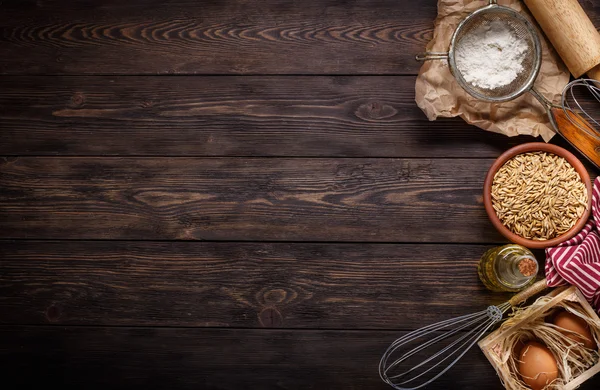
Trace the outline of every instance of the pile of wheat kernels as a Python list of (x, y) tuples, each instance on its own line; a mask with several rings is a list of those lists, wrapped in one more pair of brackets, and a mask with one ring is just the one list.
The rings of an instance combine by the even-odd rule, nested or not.
[(541, 152), (531, 152), (518, 155), (507, 161), (497, 172), (494, 177), (491, 193), (493, 207), (501, 222), (514, 233), (522, 237), (534, 240), (547, 240), (561, 235), (569, 230), (583, 214), (587, 207), (588, 197), (586, 186), (577, 172), (567, 160), (551, 153)]

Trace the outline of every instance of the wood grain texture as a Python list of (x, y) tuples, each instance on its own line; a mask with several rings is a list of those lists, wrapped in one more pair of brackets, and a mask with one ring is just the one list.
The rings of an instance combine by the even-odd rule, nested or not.
[[(0, 325), (0, 361), (4, 382), (16, 388), (135, 389), (387, 389), (377, 375), (377, 363), (387, 345), (407, 330), (505, 301), (506, 295), (489, 293), (477, 282), (476, 260), (490, 244), (504, 242), (488, 221), (480, 198), (483, 178), (494, 157), (510, 146), (530, 139), (510, 139), (478, 130), (457, 119), (428, 123), (414, 102), (414, 76), (421, 65), (413, 59), (431, 39), (437, 1), (355, 0), (226, 0), (0, 0)], [(476, 349), (429, 389), (501, 389), (499, 381), (483, 355)], [(600, 25), (600, 8), (588, 1), (583, 4), (595, 23)], [(580, 387), (585, 390), (599, 387), (597, 377)]]
[(414, 99), (414, 77), (322, 77), (316, 76), (246, 77), (59, 77), (25, 76), (0, 78), (0, 155), (94, 155), (249, 156), (426, 157), (496, 157), (509, 146), (534, 138), (528, 137), (509, 138), (481, 130), (466, 124), (461, 119), (430, 122), (416, 105)]
[(490, 304), (507, 301), (511, 295), (490, 293), (480, 284), (476, 271), (477, 261), (489, 246), (471, 245), (437, 245), (240, 243), (35, 241), (0, 242), (0, 312), (5, 313), (0, 319), (3, 324), (41, 324), (178, 326), (361, 329), (412, 329), (449, 318), (482, 310)]
[(258, 158), (244, 159), (214, 158), (85, 158), (32, 157), (28, 158), (5, 158), (0, 166), (0, 238), (89, 239), (108, 239), (253, 240), (488, 243), (504, 242), (488, 220), (482, 202), (481, 190), (485, 174), (493, 160), (435, 159), (311, 159)]
[[(64, 388), (109, 389), (163, 389), (167, 388), (188, 389), (358, 389), (381, 390), (390, 389), (379, 378), (377, 368), (380, 357), (389, 344), (404, 333), (397, 331), (275, 331), (219, 329), (56, 327), (0, 327), (0, 360), (5, 381), (27, 388), (39, 385), (41, 379)], [(500, 382), (482, 353), (474, 349), (455, 367), (427, 389), (446, 389), (481, 390), (484, 382), (486, 390), (502, 390)], [(596, 378), (581, 386), (582, 390), (594, 389), (598, 382)]]
[[(114, 0), (93, 0), (73, 2), (65, 0), (4, 0), (0, 5), (0, 74), (322, 74), (417, 74), (420, 64), (414, 60), (415, 54), (423, 51), (432, 36), (433, 22), (436, 15), (436, 0), (427, 0), (418, 2), (386, 0), (314, 0), (299, 2), (291, 0), (271, 0), (258, 2), (195, 0), (134, 0), (125, 2)], [(600, 25), (600, 10), (594, 1), (586, 1), (581, 4), (596, 26)]]
[[(354, 389), (385, 390), (391, 388), (381, 382), (377, 372), (377, 366), (382, 353), (389, 344), (405, 333), (397, 331), (301, 331), (282, 330), (276, 331), (224, 329), (56, 327), (4, 327), (0, 328), (0, 361), (5, 381), (23, 388), (38, 387), (42, 380), (66, 388), (107, 389), (216, 389)], [(482, 353), (475, 347), (453, 368), (426, 389), (499, 390), (503, 388), (493, 369)], [(597, 389), (600, 384), (600, 376), (596, 376), (582, 385), (581, 390)]]
[(0, 5), (0, 73), (7, 74), (276, 74), (416, 74), (420, 65), (413, 57), (422, 50), (430, 39), (436, 11), (436, 0), (421, 2), (417, 8), (412, 2), (388, 0), (312, 0), (300, 2), (292, 0), (244, 1), (186, 0), (80, 1), (75, 4), (67, 0), (4, 0)]
[(580, 4), (579, 0), (525, 0), (526, 5), (543, 31), (574, 77), (579, 78), (586, 72), (600, 63), (600, 35)]

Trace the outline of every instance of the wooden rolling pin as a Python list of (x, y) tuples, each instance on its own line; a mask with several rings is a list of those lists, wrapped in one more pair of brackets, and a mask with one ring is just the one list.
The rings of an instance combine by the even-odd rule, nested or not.
[(600, 81), (600, 35), (587, 15), (577, 0), (523, 0), (542, 29), (574, 77), (578, 78), (587, 73), (588, 77)]
[[(532, 14), (572, 74), (577, 78), (585, 74), (590, 78), (600, 81), (600, 34), (595, 27), (577, 0), (524, 0)], [(595, 132), (592, 126), (582, 117), (575, 113), (570, 114), (577, 124), (589, 130), (583, 131), (572, 123), (561, 108), (549, 108), (553, 120), (555, 129), (572, 145), (590, 160), (596, 167), (600, 169), (600, 137), (591, 135)]]

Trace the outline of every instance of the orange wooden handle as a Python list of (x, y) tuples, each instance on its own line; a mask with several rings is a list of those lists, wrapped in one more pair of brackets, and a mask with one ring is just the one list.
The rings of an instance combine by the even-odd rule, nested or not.
[[(579, 115), (571, 111), (569, 112), (569, 116), (566, 115), (562, 108), (553, 108), (551, 111), (558, 133), (562, 136), (583, 155), (598, 168), (600, 168), (600, 137), (595, 132), (592, 126), (583, 118)], [(572, 124), (571, 120), (575, 121), (578, 125)], [(580, 128), (577, 125), (585, 128), (587, 131)]]

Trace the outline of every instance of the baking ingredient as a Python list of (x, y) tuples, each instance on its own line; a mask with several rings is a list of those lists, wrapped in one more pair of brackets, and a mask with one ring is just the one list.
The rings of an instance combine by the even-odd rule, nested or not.
[(524, 383), (520, 366), (521, 353), (525, 344), (533, 341), (540, 344), (549, 350), (556, 361), (558, 372), (556, 379), (543, 390), (551, 390), (574, 389), (592, 375), (594, 371), (587, 371), (593, 366), (598, 364), (600, 354), (597, 350), (587, 349), (582, 344), (572, 343), (561, 334), (552, 322), (555, 315), (562, 311), (566, 311), (585, 318), (595, 335), (595, 317), (592, 309), (575, 287), (573, 286), (540, 297), (530, 304), (515, 308), (507, 320), (502, 323), (499, 328), (483, 340), (479, 344), (502, 379), (505, 389), (524, 390), (531, 388)]
[(583, 343), (586, 348), (597, 349), (591, 332), (589, 326), (585, 320), (574, 314), (566, 311), (562, 311), (557, 314), (552, 322), (555, 325), (566, 330), (567, 331), (561, 331), (564, 335), (576, 342)]
[(496, 89), (509, 84), (515, 80), (524, 69), (522, 64), (528, 49), (527, 43), (513, 32), (509, 24), (496, 20), (489, 23), (476, 27), (463, 37), (455, 51), (455, 59), (457, 68), (467, 83), (485, 89)]
[(556, 360), (548, 348), (539, 342), (531, 341), (526, 343), (521, 351), (519, 359), (519, 372), (524, 382), (534, 390), (540, 390), (553, 381), (558, 377), (558, 368)]
[(531, 152), (517, 155), (505, 163), (495, 174), (491, 190), (492, 204), (495, 211), (502, 224), (514, 233), (525, 238), (535, 240), (547, 240), (562, 235), (575, 225), (586, 209), (588, 202), (587, 189), (580, 176), (567, 160), (551, 153), (541, 152)]
[(478, 271), (479, 277), (483, 284), (491, 291), (509, 291), (516, 292), (533, 283), (538, 271), (538, 264), (533, 254), (525, 247), (515, 244), (509, 244), (503, 246), (492, 248), (485, 252), (478, 265)]

